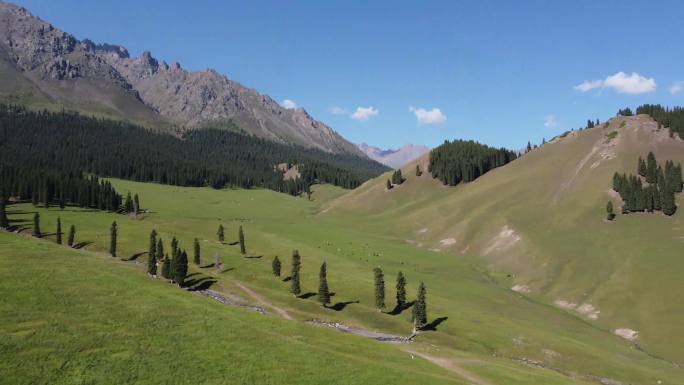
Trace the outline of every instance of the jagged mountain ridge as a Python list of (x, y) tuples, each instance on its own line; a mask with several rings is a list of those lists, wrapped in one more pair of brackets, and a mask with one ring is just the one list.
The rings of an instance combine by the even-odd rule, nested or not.
[(303, 108), (285, 109), (268, 96), (243, 86), (212, 69), (194, 72), (186, 71), (179, 63), (168, 64), (154, 58), (148, 51), (137, 57), (131, 57), (126, 47), (110, 44), (97, 44), (87, 39), (80, 40), (33, 15), (27, 9), (0, 1), (0, 81), (0, 99), (7, 102), (21, 103), (40, 108), (67, 108), (114, 118), (130, 120), (148, 126), (179, 132), (207, 127), (227, 127), (234, 123), (247, 133), (278, 142), (295, 144), (330, 152), (363, 155), (356, 147), (326, 125), (310, 116)]
[(385, 150), (363, 143), (356, 145), (360, 150), (370, 158), (388, 166), (393, 168), (397, 168), (422, 156), (430, 151), (430, 148), (422, 145), (407, 144), (396, 150), (391, 149)]

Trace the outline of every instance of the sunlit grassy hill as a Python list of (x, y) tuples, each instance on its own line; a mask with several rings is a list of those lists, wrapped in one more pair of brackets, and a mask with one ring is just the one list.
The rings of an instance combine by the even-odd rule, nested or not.
[[(637, 158), (653, 151), (661, 165), (668, 159), (684, 163), (684, 141), (672, 137), (647, 115), (633, 117), (617, 117), (592, 129), (567, 133), (503, 167), (491, 171), (473, 182), (452, 187), (444, 186), (427, 173), (427, 156), (402, 168), (406, 182), (387, 191), (385, 184), (389, 174), (378, 177), (359, 188), (327, 204), (321, 215), (367, 215), (387, 233), (419, 248), (435, 250), (458, 259), (474, 255), (485, 261), (489, 270), (495, 272), (501, 284), (575, 314), (589, 323), (608, 330), (630, 329), (638, 332), (637, 343), (648, 352), (680, 363), (684, 361), (684, 345), (679, 337), (684, 320), (684, 309), (678, 306), (683, 287), (681, 277), (684, 270), (682, 210), (670, 218), (659, 213), (618, 214), (613, 222), (606, 221), (606, 202), (612, 200), (618, 212), (622, 202), (611, 192), (613, 172), (637, 173)], [(415, 163), (420, 164), (424, 172), (420, 178), (415, 176)], [(683, 201), (680, 194), (676, 198), (680, 205)]]

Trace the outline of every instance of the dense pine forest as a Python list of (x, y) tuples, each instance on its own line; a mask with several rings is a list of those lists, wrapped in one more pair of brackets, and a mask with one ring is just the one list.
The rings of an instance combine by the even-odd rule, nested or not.
[(472, 141), (455, 140), (451, 142), (446, 141), (441, 145), (431, 151), (428, 169), (433, 178), (437, 178), (447, 185), (454, 186), (461, 182), (469, 182), (474, 180), (488, 171), (494, 168), (502, 166), (514, 160), (517, 156), (515, 152), (503, 148), (499, 149), (494, 148)]
[[(3, 190), (8, 193), (25, 189), (26, 180), (48, 180), (50, 186), (71, 185), (81, 183), (84, 174), (185, 186), (238, 187), (262, 187), (295, 195), (307, 190), (309, 185), (316, 182), (329, 183), (346, 188), (354, 188), (366, 180), (388, 170), (385, 166), (360, 156), (332, 154), (317, 150), (274, 143), (232, 131), (211, 129), (193, 131), (181, 138), (150, 131), (128, 123), (83, 116), (72, 112), (34, 112), (19, 106), (0, 105), (0, 173), (3, 177)], [(275, 166), (280, 163), (297, 164), (301, 177), (283, 181), (283, 173)], [(76, 193), (69, 193), (69, 199), (80, 199)], [(26, 193), (33, 194), (31, 187)], [(69, 191), (78, 189), (72, 186)]]
[(648, 114), (661, 125), (660, 126), (669, 128), (671, 132), (675, 132), (679, 134), (680, 137), (684, 137), (684, 108), (680, 107), (674, 107), (672, 108), (664, 107), (658, 104), (653, 105), (651, 104), (640, 105), (636, 110), (636, 114)]
[[(645, 211), (649, 212), (660, 211), (667, 215), (672, 215), (676, 211), (676, 207), (674, 194), (682, 191), (682, 172), (680, 163), (676, 165), (670, 160), (666, 161), (664, 168), (659, 166), (653, 153), (649, 152), (646, 160), (638, 158), (638, 176), (615, 173), (613, 177), (613, 190), (619, 193), (623, 201), (622, 212), (624, 213)], [(613, 208), (608, 210), (610, 215)], [(645, 186), (642, 181), (646, 182)]]

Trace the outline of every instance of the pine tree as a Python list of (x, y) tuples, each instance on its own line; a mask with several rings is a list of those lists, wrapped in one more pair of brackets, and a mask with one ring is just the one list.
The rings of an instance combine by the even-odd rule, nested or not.
[(4, 197), (2, 192), (0, 192), (0, 228), (8, 228), (9, 226), (9, 222), (6, 213), (6, 201)]
[(242, 226), (239, 227), (239, 232), (238, 236), (239, 238), (240, 252), (243, 256), (244, 255), (246, 254), (246, 250), (245, 243), (244, 234)]
[(72, 224), (70, 227), (69, 233), (68, 235), (68, 239), (67, 243), (69, 247), (73, 247), (75, 239), (76, 230), (75, 225)]
[(117, 225), (115, 221), (113, 221), (110, 230), (110, 245), (109, 252), (112, 257), (116, 257), (117, 247)]
[(182, 287), (185, 279), (187, 275), (188, 267), (188, 260), (186, 250), (181, 250), (183, 251), (179, 251), (177, 255), (172, 262), (172, 274), (173, 281)]
[(416, 301), (413, 308), (414, 330), (418, 330), (427, 324), (427, 319), (426, 296), (426, 290), (425, 286), (423, 282), (421, 282), (419, 287)]
[(298, 251), (294, 249), (292, 257), (291, 287), (291, 291), (296, 297), (301, 293), (300, 276), (301, 262), (301, 258)]
[(156, 250), (156, 258), (161, 261), (164, 257), (164, 253), (163, 240), (160, 238), (158, 239)]
[(35, 213), (33, 219), (33, 235), (34, 237), (38, 237), (40, 238), (42, 234), (41, 235), (40, 226), (40, 215), (37, 213)]
[(61, 245), (62, 243), (62, 234), (61, 221), (60, 217), (57, 218), (56, 231), (56, 243)]
[(376, 267), (373, 271), (374, 271), (375, 295), (374, 294), (375, 300), (375, 305), (378, 310), (381, 311), (385, 308), (385, 288), (384, 275), (380, 267)]
[(608, 201), (606, 208), (607, 214), (607, 220), (612, 221), (615, 216), (614, 212), (613, 207), (612, 201)]
[(416, 164), (416, 171), (415, 175), (418, 177), (422, 176), (422, 172), (420, 168), (420, 165)]
[(217, 231), (218, 241), (222, 243), (223, 243), (225, 239), (224, 236), (224, 228), (222, 224), (220, 224)]
[(275, 256), (272, 262), (272, 272), (274, 276), (279, 277), (280, 277), (281, 273), (281, 263), (278, 257), (279, 256)]
[(389, 179), (386, 182), (386, 186), (387, 190), (393, 189), (391, 188), (393, 187), (392, 184)]
[(330, 296), (329, 289), (327, 281), (327, 267), (325, 262), (320, 266), (319, 279), (319, 284), (318, 299), (322, 306), (327, 306), (330, 302)]
[(153, 229), (150, 234), (149, 246), (148, 255), (148, 274), (152, 276), (156, 276), (157, 270), (157, 232)]
[(126, 197), (124, 207), (124, 211), (127, 213), (131, 213), (133, 210), (133, 203), (130, 192), (128, 192)]
[(638, 160), (638, 174), (643, 177), (646, 177), (647, 172), (647, 168), (646, 163), (643, 159), (644, 158), (639, 157)]
[(171, 245), (171, 254), (172, 258), (175, 258), (177, 253), (178, 253), (178, 242), (175, 236), (172, 238)]
[(200, 245), (200, 244), (197, 238), (195, 238), (194, 241), (194, 254), (193, 263), (198, 266), (201, 264)]
[(401, 309), (406, 306), (406, 280), (402, 272), (400, 271), (397, 276), (396, 285), (396, 302), (397, 300), (396, 308)]
[(163, 261), (162, 268), (162, 276), (166, 279), (171, 279), (171, 262), (168, 254), (166, 254)]
[(139, 199), (138, 194), (136, 194), (134, 195), (133, 204), (133, 211), (136, 215), (138, 214), (140, 210)]
[(655, 156), (653, 152), (649, 152), (647, 156), (646, 167), (646, 181), (651, 184), (656, 183), (657, 179), (657, 162)]
[(157, 233), (155, 229), (153, 229), (150, 234), (148, 252), (148, 256), (150, 260), (155, 260), (156, 263), (157, 253)]

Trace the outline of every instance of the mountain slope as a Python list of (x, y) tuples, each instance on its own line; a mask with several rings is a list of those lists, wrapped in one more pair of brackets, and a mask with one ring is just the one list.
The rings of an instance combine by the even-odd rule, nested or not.
[[(684, 163), (684, 142), (676, 135), (672, 137), (647, 115), (612, 118), (608, 124), (579, 132), (572, 132), (537, 149), (505, 166), (492, 170), (473, 182), (448, 188), (426, 173), (417, 178), (411, 171), (418, 162), (426, 171), (428, 155), (404, 167), (405, 183), (389, 191), (385, 189), (386, 174), (370, 181), (330, 203), (325, 212), (364, 212), (373, 214), (378, 221), (395, 223), (394, 227), (386, 231), (420, 247), (456, 255), (474, 255), (481, 258), (502, 283), (524, 294), (564, 309), (602, 328), (629, 336), (629, 329), (638, 332), (635, 342), (648, 352), (680, 363), (684, 361), (684, 346), (671, 336), (681, 335), (680, 325), (684, 323), (684, 310), (671, 305), (679, 302), (684, 261), (681, 254), (684, 232), (683, 210), (671, 217), (644, 213), (620, 215), (612, 222), (605, 221), (605, 206), (610, 199), (617, 208), (622, 202), (611, 192), (613, 172), (636, 173), (637, 159), (652, 150), (661, 164), (669, 159)], [(678, 205), (682, 205), (682, 195), (677, 194)]]
[(427, 146), (408, 144), (396, 150), (383, 150), (379, 148), (362, 143), (357, 145), (360, 150), (370, 158), (388, 166), (393, 168), (397, 168), (404, 165), (409, 162), (414, 160), (430, 151), (430, 150)]
[(35, 17), (25, 9), (8, 3), (0, 2), (0, 79), (9, 80), (0, 84), (0, 101), (27, 104), (34, 107), (59, 109), (63, 107), (103, 116), (129, 120), (149, 126), (174, 131), (184, 131), (207, 127), (229, 127), (231, 122), (237, 125), (245, 132), (280, 143), (294, 144), (335, 153), (362, 154), (357, 148), (325, 124), (314, 119), (303, 109), (285, 109), (269, 97), (239, 84), (212, 70), (188, 72), (177, 63), (170, 65), (158, 61), (147, 52), (136, 58), (131, 58), (126, 48), (108, 44), (99, 45), (87, 40), (80, 41), (73, 36)]

